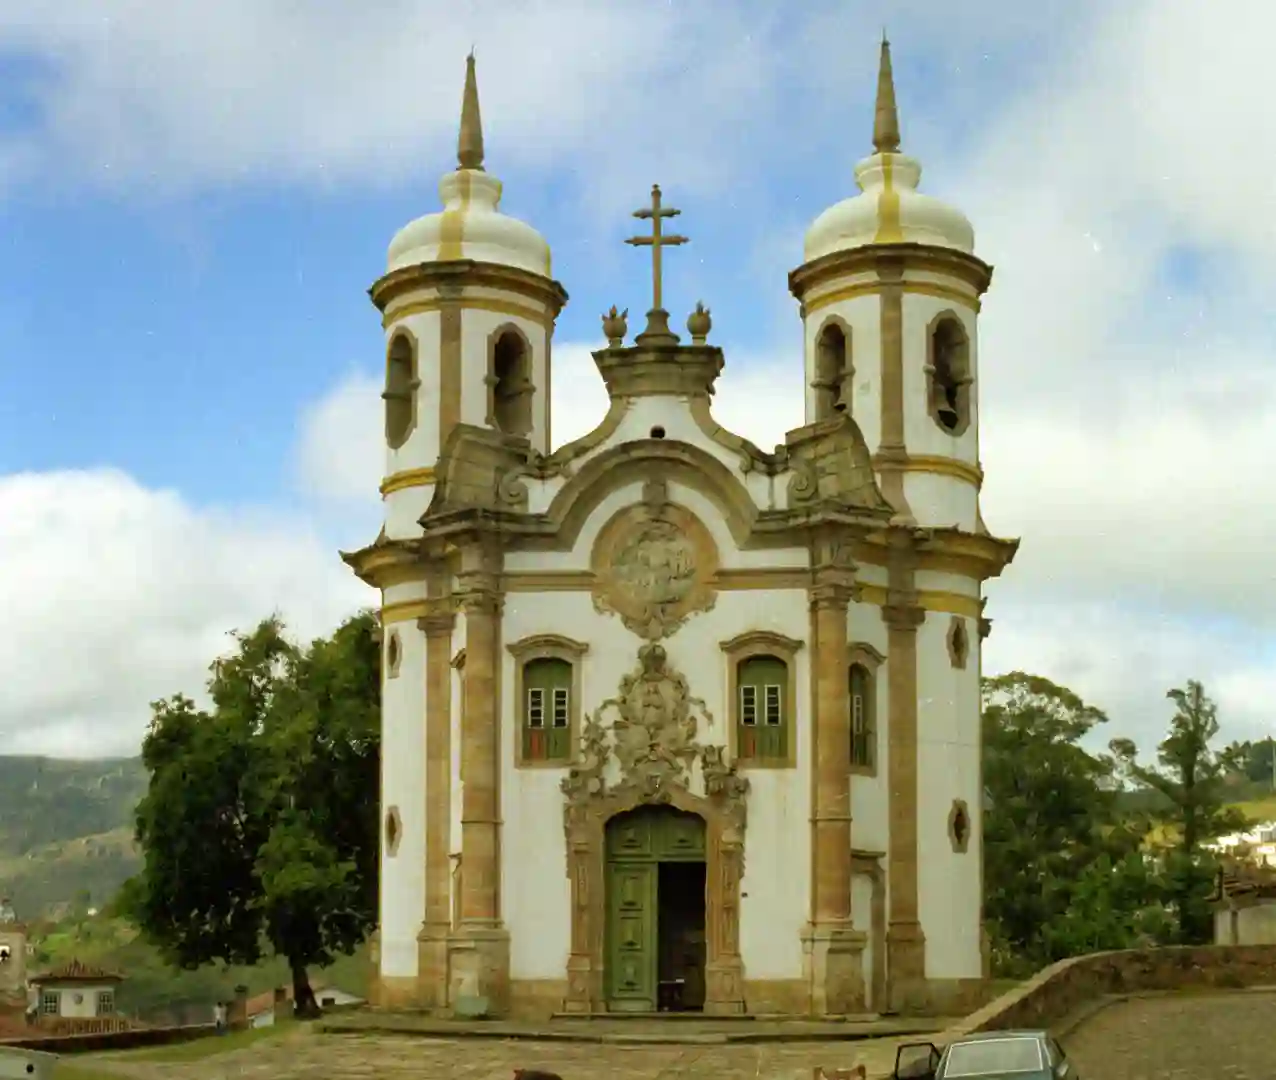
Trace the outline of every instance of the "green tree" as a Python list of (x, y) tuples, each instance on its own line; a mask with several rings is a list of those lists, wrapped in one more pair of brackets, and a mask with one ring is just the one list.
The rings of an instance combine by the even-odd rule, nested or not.
[(1157, 900), (1153, 870), (1137, 853), (1143, 833), (1139, 822), (1123, 820), (1116, 809), (1119, 784), (1113, 758), (1089, 752), (1080, 742), (1108, 717), (1070, 690), (1039, 676), (1018, 672), (983, 680), (984, 780), (988, 804), (984, 822), (985, 908), (997, 955), (1017, 959), (1020, 964), (1036, 966), (1088, 949), (1125, 947), (1152, 928), (1140, 914)]
[(1226, 778), (1239, 768), (1239, 749), (1235, 744), (1219, 751), (1210, 746), (1219, 731), (1216, 705), (1206, 694), (1201, 683), (1190, 679), (1184, 688), (1168, 690), (1167, 697), (1176, 706), (1167, 735), (1158, 746), (1156, 766), (1142, 766), (1137, 760), (1137, 746), (1128, 739), (1113, 740), (1109, 747), (1127, 778), (1158, 793), (1169, 806), (1165, 820), (1174, 827), (1176, 838), (1165, 862), (1167, 895), (1177, 914), (1180, 940), (1186, 943), (1203, 943), (1211, 938), (1209, 898), (1216, 864), (1203, 845), (1221, 835), (1242, 829), (1249, 823), (1241, 812), (1227, 805)]
[(137, 811), (136, 835), (144, 857), (143, 871), (129, 883), (120, 902), (171, 964), (190, 970), (209, 963), (255, 965), (266, 947), (286, 960), (292, 975), (295, 1007), (303, 1015), (317, 1011), (306, 967), (331, 963), (336, 952), (351, 953), (375, 922), (379, 751), (379, 654), (372, 615), (365, 613), (346, 622), (330, 637), (301, 648), (288, 641), (279, 618), (266, 619), (250, 634), (235, 633), (235, 652), (213, 663), (208, 687), (213, 707), (205, 712), (182, 695), (156, 703), (142, 752), (150, 783)]

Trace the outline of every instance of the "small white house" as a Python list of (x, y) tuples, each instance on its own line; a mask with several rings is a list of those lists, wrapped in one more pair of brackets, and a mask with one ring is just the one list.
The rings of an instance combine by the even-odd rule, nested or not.
[(29, 981), (34, 991), (35, 1003), (40, 1020), (59, 1018), (68, 1019), (83, 1019), (115, 1016), (117, 988), (123, 980), (122, 975), (73, 960), (67, 964), (45, 973), (32, 976)]

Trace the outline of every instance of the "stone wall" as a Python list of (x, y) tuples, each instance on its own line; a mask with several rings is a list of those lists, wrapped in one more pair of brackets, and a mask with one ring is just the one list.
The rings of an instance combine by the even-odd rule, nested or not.
[(60, 1035), (43, 1033), (37, 1028), (30, 1029), (30, 1033), (11, 1038), (0, 1038), (0, 1049), (11, 1048), (66, 1054), (130, 1049), (139, 1047), (172, 1044), (214, 1035), (214, 1025), (203, 1024), (178, 1027), (146, 1028), (92, 1034)]
[(1243, 987), (1276, 985), (1276, 945), (1167, 947), (1095, 953), (1063, 960), (1042, 970), (1036, 976), (986, 1005), (944, 1034), (947, 1040), (978, 1031), (1047, 1028), (1057, 1024), (1089, 1004), (1107, 996), (1182, 989), (1234, 989)]

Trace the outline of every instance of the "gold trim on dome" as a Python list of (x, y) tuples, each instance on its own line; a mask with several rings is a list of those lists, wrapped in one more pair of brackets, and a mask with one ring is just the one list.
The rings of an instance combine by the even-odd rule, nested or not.
[(591, 566), (595, 576), (593, 599), (596, 611), (618, 615), (627, 629), (653, 642), (673, 634), (692, 615), (712, 608), (717, 598), (711, 584), (719, 563), (717, 548), (706, 526), (686, 508), (669, 502), (665, 482), (651, 479), (644, 487), (642, 503), (622, 509), (602, 527), (591, 552)]
[(383, 497), (397, 491), (413, 488), (433, 485), (436, 479), (434, 467), (425, 467), (396, 472), (386, 477), (380, 485), (380, 492)]
[[(542, 328), (552, 328), (555, 324), (554, 312), (511, 301), (497, 298), (467, 296), (461, 302), (465, 310), (478, 310), (527, 320)], [(403, 304), (386, 313), (382, 320), (383, 328), (388, 328), (397, 322), (412, 315), (439, 311), (458, 301), (451, 298), (433, 297)]]
[(556, 318), (567, 301), (567, 293), (560, 284), (547, 276), (507, 265), (462, 258), (421, 263), (394, 270), (384, 275), (371, 286), (369, 293), (374, 305), (384, 313), (392, 311), (395, 300), (407, 300), (417, 293), (424, 290), (441, 293), (468, 306), (470, 299), (464, 292), (466, 286), (480, 287), (510, 293), (537, 304)]
[[(963, 283), (981, 297), (991, 283), (992, 267), (975, 256), (954, 249), (910, 242), (875, 244), (830, 253), (805, 263), (789, 274), (790, 291), (808, 310), (824, 303), (824, 297), (834, 293), (819, 293), (821, 287), (835, 288), (847, 279), (871, 274), (880, 275), (885, 267), (892, 267), (892, 277), (902, 278), (909, 270), (938, 275)], [(918, 286), (927, 283), (900, 280), (905, 291), (919, 291)], [(880, 283), (870, 282), (865, 292), (874, 292), (880, 290)], [(964, 303), (970, 303), (970, 296), (954, 290)], [(860, 284), (846, 287), (859, 290)]]
[[(981, 301), (974, 294), (936, 282), (904, 280), (899, 287), (904, 294), (926, 296), (949, 301), (968, 308), (977, 315), (981, 309)], [(876, 294), (881, 291), (881, 283), (875, 279), (870, 281), (858, 283), (831, 290), (809, 299), (803, 303), (804, 316), (808, 317), (828, 307), (843, 301)]]

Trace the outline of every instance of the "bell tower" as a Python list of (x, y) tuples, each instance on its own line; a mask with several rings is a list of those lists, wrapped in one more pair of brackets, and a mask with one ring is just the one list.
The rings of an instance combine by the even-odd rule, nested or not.
[(922, 171), (919, 161), (902, 153), (889, 42), (882, 40), (871, 154), (856, 165), (855, 177), (861, 193), (825, 210), (806, 231), (804, 264), (790, 275), (790, 289), (801, 305), (805, 344), (806, 420), (809, 424), (839, 411), (851, 412), (870, 446), (883, 492), (903, 519), (920, 525), (982, 531), (978, 505), (979, 486), (977, 346), (980, 299), (990, 283), (992, 268), (975, 256), (973, 231), (963, 213), (917, 191)]
[(535, 451), (548, 454), (551, 443), (550, 407), (551, 345), (555, 321), (568, 296), (552, 277), (550, 247), (534, 228), (499, 211), (503, 183), (486, 170), (475, 60), (468, 56), (455, 170), (444, 175), (438, 184), (443, 210), (414, 220), (398, 232), (388, 248), (387, 271), (369, 290), (381, 314), (387, 346), (383, 393), (386, 463), (382, 489), (387, 539), (408, 539), (419, 534), (417, 523), (433, 495), (434, 468), (457, 423), (486, 427), (527, 441)]

